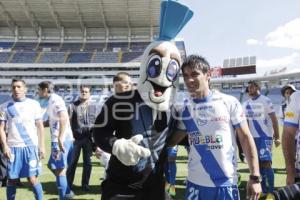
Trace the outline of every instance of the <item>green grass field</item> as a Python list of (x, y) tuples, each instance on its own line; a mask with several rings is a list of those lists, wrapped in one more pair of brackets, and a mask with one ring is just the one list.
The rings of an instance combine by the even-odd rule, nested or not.
[[(77, 196), (73, 199), (82, 200), (95, 200), (100, 199), (100, 185), (101, 181), (100, 178), (102, 178), (104, 169), (100, 164), (98, 160), (94, 156), (92, 160), (93, 166), (90, 182), (91, 190), (89, 193), (82, 191), (80, 187), (82, 171), (82, 159), (80, 158), (77, 169), (75, 177), (74, 186), (74, 191)], [(47, 155), (47, 159), (43, 160), (43, 173), (39, 178), (43, 185), (44, 195), (44, 200), (53, 200), (58, 198), (54, 175), (50, 172), (46, 165), (50, 152), (49, 150), (50, 146), (50, 136), (47, 130), (46, 139)], [(183, 147), (179, 147), (179, 153), (177, 159), (177, 191), (176, 199), (180, 200), (184, 200), (184, 193), (185, 187), (184, 183), (187, 173), (187, 158), (186, 151)], [(273, 155), (273, 165), (275, 172), (275, 188), (280, 187), (285, 185), (285, 176), (284, 161), (282, 153), (281, 146), (277, 148), (274, 148)], [(28, 186), (26, 179), (21, 179), (25, 186), (17, 189), (16, 200), (34, 199), (31, 190)], [(242, 177), (242, 183), (240, 187), (241, 199), (245, 199), (245, 190), (244, 190), (249, 173), (247, 165), (239, 162), (239, 171)], [(5, 188), (0, 188), (0, 199), (6, 199), (6, 195)]]

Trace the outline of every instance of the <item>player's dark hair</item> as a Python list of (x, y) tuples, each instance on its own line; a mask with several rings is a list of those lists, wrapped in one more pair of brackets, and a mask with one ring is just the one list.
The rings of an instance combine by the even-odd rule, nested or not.
[(38, 86), (41, 90), (43, 90), (47, 88), (48, 89), (48, 93), (53, 93), (54, 91), (54, 84), (53, 86), (52, 82), (48, 81), (43, 81), (39, 83)]
[(17, 78), (13, 78), (11, 84), (12, 87), (13, 83), (18, 82), (22, 82), (24, 86), (26, 86), (26, 82), (22, 79)]
[(120, 72), (116, 74), (113, 78), (113, 83), (120, 81), (124, 80), (123, 79), (123, 78), (121, 77), (126, 76), (130, 77), (130, 74), (126, 72)]
[(183, 72), (185, 68), (189, 68), (201, 70), (203, 74), (205, 74), (210, 70), (210, 66), (208, 62), (204, 57), (197, 55), (189, 55), (184, 61), (181, 67), (182, 72)]

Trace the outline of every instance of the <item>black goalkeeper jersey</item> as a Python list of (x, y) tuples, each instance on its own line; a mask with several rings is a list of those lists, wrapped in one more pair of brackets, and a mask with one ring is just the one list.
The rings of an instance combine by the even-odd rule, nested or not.
[(144, 138), (140, 145), (150, 149), (152, 155), (148, 158), (143, 158), (134, 166), (125, 166), (113, 155), (111, 156), (107, 173), (107, 179), (117, 184), (124, 185), (134, 188), (140, 188), (150, 186), (157, 179), (163, 178), (164, 165), (163, 167), (167, 155), (165, 146), (168, 133), (173, 123), (169, 113), (157, 111), (157, 116), (153, 117), (153, 109), (145, 104), (137, 90), (122, 93), (117, 96), (111, 96), (104, 104), (101, 111), (96, 120), (94, 130), (94, 136), (96, 144), (105, 151), (111, 153), (114, 141), (121, 138), (130, 139), (133, 135), (142, 134)]

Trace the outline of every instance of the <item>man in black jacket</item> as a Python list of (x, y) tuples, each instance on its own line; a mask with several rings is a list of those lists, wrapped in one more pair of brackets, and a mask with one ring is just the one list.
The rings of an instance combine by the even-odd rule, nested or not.
[(89, 185), (89, 181), (92, 169), (91, 158), (93, 150), (92, 133), (92, 128), (94, 124), (97, 113), (97, 109), (96, 104), (93, 104), (90, 100), (90, 87), (86, 85), (80, 85), (80, 98), (76, 101), (71, 104), (69, 108), (70, 116), (70, 122), (73, 133), (74, 139), (74, 146), (72, 154), (72, 160), (67, 170), (67, 178), (69, 186), (72, 188), (75, 173), (77, 165), (81, 150), (82, 148), (83, 154), (83, 171), (82, 175), (81, 186), (84, 191), (90, 191)]

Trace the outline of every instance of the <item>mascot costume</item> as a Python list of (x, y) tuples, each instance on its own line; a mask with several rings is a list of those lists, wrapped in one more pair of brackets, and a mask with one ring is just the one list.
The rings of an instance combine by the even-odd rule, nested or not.
[(193, 13), (189, 8), (175, 1), (162, 1), (161, 5), (160, 20), (160, 31), (158, 40), (153, 42), (146, 48), (142, 57), (139, 80), (136, 90), (111, 96), (104, 104), (101, 111), (96, 120), (94, 130), (94, 134), (95, 143), (103, 150), (112, 154), (107, 171), (107, 177), (102, 183), (102, 200), (122, 199), (143, 200), (162, 200), (166, 199), (164, 187), (165, 182), (163, 174), (166, 157), (166, 140), (173, 122), (170, 112), (175, 94), (178, 88), (181, 59), (179, 50), (176, 47), (170, 40), (174, 39), (179, 32), (190, 19)]

